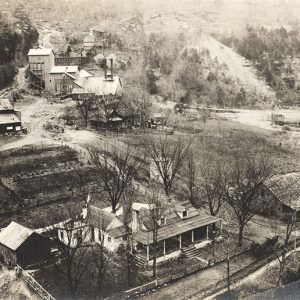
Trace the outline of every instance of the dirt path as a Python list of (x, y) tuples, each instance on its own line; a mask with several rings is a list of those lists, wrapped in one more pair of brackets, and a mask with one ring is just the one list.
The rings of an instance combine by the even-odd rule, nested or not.
[[(269, 269), (273, 267), (278, 265), (278, 261), (279, 260), (275, 259), (274, 260), (267, 264), (262, 267), (251, 274), (245, 277), (239, 281), (233, 284), (232, 285), (232, 289), (235, 289), (243, 284), (258, 280), (260, 276), (269, 271)], [(228, 289), (222, 289), (222, 290), (204, 299), (207, 300), (215, 299), (217, 295), (224, 293)], [(296, 251), (296, 252), (300, 251), (300, 247), (299, 247), (294, 250), (288, 252), (286, 255), (289, 256)], [(197, 299), (196, 297), (195, 300)]]

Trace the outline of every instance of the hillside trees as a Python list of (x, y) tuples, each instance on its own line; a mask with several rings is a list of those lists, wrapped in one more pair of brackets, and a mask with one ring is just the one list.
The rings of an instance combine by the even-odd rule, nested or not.
[(277, 98), (282, 100), (283, 103), (288, 104), (293, 104), (299, 102), (299, 95), (289, 92), (295, 90), (294, 77), (297, 73), (297, 70), (293, 67), (293, 63), (297, 62), (300, 51), (300, 38), (298, 26), (294, 26), (288, 30), (283, 27), (271, 29), (262, 27), (259, 28), (248, 26), (244, 36), (238, 38), (234, 36), (226, 37), (221, 37), (220, 40), (226, 45), (233, 48), (241, 55), (252, 62), (253, 62), (259, 73), (259, 74), (263, 76), (268, 84), (276, 91)]
[(19, 4), (14, 11), (13, 15), (15, 19), (14, 25), (16, 32), (18, 35), (20, 40), (19, 49), (19, 59), (26, 56), (30, 48), (37, 43), (39, 35), (39, 34), (36, 28), (32, 25), (27, 12), (24, 6), (25, 5)]
[(21, 63), (21, 62), (27, 55), (29, 49), (37, 42), (38, 38), (38, 33), (36, 29), (32, 26), (29, 18), (23, 6), (19, 5), (14, 12), (15, 22), (13, 25), (10, 25), (5, 22), (0, 20), (0, 88), (1, 89), (5, 87), (12, 83), (15, 76), (17, 72), (16, 65)]
[(16, 49), (19, 42), (18, 36), (8, 24), (4, 22), (0, 21), (0, 54), (1, 52), (0, 59), (0, 89), (1, 89), (11, 84), (16, 73), (17, 72), (14, 61), (16, 53)]

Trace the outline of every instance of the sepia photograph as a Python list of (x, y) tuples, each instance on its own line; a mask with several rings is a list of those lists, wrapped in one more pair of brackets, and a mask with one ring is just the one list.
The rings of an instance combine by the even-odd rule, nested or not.
[(300, 300), (300, 0), (0, 0), (0, 300), (126, 300)]

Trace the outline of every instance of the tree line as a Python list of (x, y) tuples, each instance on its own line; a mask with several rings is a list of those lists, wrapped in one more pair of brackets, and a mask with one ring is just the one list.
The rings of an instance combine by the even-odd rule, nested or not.
[(221, 42), (237, 51), (241, 55), (253, 63), (258, 72), (275, 91), (280, 104), (291, 105), (299, 103), (299, 95), (295, 89), (295, 77), (297, 77), (298, 70), (292, 67), (292, 63), (297, 62), (300, 51), (300, 33), (298, 25), (294, 25), (289, 30), (283, 27), (279, 28), (273, 28), (257, 27), (247, 26), (245, 35), (238, 37), (234, 35), (217, 37)]
[(13, 81), (14, 77), (17, 73), (17, 66), (23, 65), (25, 63), (29, 49), (33, 47), (37, 43), (39, 34), (35, 27), (32, 25), (28, 15), (23, 5), (20, 5), (16, 7), (13, 13), (13, 22), (9, 23), (5, 20), (0, 19), (0, 90), (10, 85)]

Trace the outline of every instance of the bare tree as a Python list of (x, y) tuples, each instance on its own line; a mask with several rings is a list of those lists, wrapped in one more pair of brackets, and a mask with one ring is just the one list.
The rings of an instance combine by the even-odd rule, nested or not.
[(95, 99), (93, 94), (90, 94), (86, 95), (79, 95), (73, 96), (73, 99), (76, 103), (76, 107), (80, 114), (83, 120), (86, 127), (88, 126), (88, 122), (90, 114), (93, 111), (95, 103)]
[(293, 233), (298, 229), (297, 219), (295, 214), (285, 214), (286, 219), (286, 223), (285, 234), (283, 238), (283, 243), (277, 245), (275, 249), (275, 254), (279, 264), (279, 269), (277, 283), (278, 287), (283, 282), (283, 278), (287, 260), (288, 260), (292, 252), (288, 253), (288, 248), (292, 238)]
[[(100, 221), (98, 227), (98, 240), (96, 243), (92, 243), (91, 250), (91, 256), (92, 262), (96, 269), (97, 274), (96, 278), (97, 282), (97, 289), (99, 294), (102, 292), (103, 284), (105, 273), (105, 269), (108, 263), (108, 252), (104, 246), (106, 225), (103, 220), (105, 220), (101, 216)], [(92, 235), (95, 240), (95, 231), (94, 231)], [(91, 230), (95, 230), (94, 228), (91, 228)]]
[(187, 157), (187, 161), (184, 174), (184, 182), (186, 186), (188, 194), (189, 199), (192, 205), (196, 206), (200, 206), (199, 199), (200, 188), (199, 185), (199, 172), (198, 174), (195, 158), (193, 153), (191, 149), (190, 151), (189, 149)]
[(120, 99), (116, 96), (112, 95), (106, 95), (105, 93), (101, 93), (101, 95), (95, 97), (95, 107), (99, 116), (102, 115), (106, 122), (112, 121), (111, 120), (114, 112), (115, 113), (116, 112), (120, 103)]
[(72, 299), (75, 299), (81, 281), (91, 262), (90, 257), (88, 254), (88, 248), (86, 244), (89, 236), (89, 227), (82, 223), (80, 219), (71, 217), (71, 218), (65, 221), (60, 224), (58, 229), (59, 239), (55, 240), (59, 256), (62, 258), (62, 262), (57, 263), (56, 267), (59, 272), (65, 276), (67, 280), (68, 290), (69, 294)]
[(157, 190), (153, 188), (151, 188), (147, 195), (147, 199), (150, 206), (149, 215), (147, 220), (146, 220), (148, 227), (151, 231), (152, 233), (153, 245), (152, 243), (153, 259), (153, 277), (156, 277), (157, 261), (158, 238), (158, 232), (160, 227), (164, 225), (162, 219), (164, 219), (164, 208), (161, 196)]
[(123, 194), (123, 207), (122, 205), (123, 210), (122, 219), (124, 226), (125, 232), (125, 236), (126, 240), (124, 245), (121, 249), (121, 254), (124, 258), (123, 260), (125, 269), (126, 279), (128, 287), (132, 286), (134, 282), (136, 276), (137, 270), (136, 261), (133, 255), (132, 248), (132, 229), (131, 225), (132, 217), (132, 200), (136, 191), (131, 187), (127, 192)]
[(201, 191), (206, 201), (211, 215), (215, 216), (218, 214), (223, 203), (223, 195), (219, 188), (220, 179), (221, 179), (220, 173), (221, 167), (221, 162), (216, 160), (218, 159), (210, 153), (206, 153), (203, 157), (203, 159), (199, 165), (201, 175), (200, 186)]
[(123, 97), (124, 102), (126, 106), (131, 113), (131, 114), (135, 114), (139, 116), (141, 122), (141, 126), (144, 128), (146, 122), (149, 118), (150, 114), (151, 104), (149, 97), (149, 94), (142, 89), (141, 88), (133, 87), (134, 88), (127, 89), (127, 90)]
[(115, 213), (118, 205), (124, 193), (132, 184), (132, 182), (137, 175), (138, 171), (144, 166), (145, 160), (141, 157), (137, 157), (133, 152), (132, 148), (126, 147), (125, 149), (119, 150), (115, 148), (109, 149), (103, 151), (91, 150), (89, 152), (92, 164), (94, 165), (99, 175), (102, 184), (103, 184), (110, 201), (113, 213)]
[(217, 179), (213, 183), (214, 189), (219, 189), (223, 199), (232, 209), (238, 222), (239, 230), (239, 246), (242, 246), (244, 226), (250, 221), (254, 215), (254, 206), (258, 200), (261, 192), (261, 188), (265, 185), (273, 175), (274, 170), (274, 166), (269, 157), (262, 155), (251, 156), (238, 153), (234, 153), (233, 157), (229, 159), (230, 162), (219, 166)]
[(182, 167), (185, 159), (188, 153), (190, 146), (190, 141), (185, 141), (184, 139), (178, 138), (176, 140), (169, 138), (166, 134), (166, 136), (157, 140), (151, 139), (145, 143), (147, 146), (149, 155), (151, 159), (154, 163), (159, 174), (165, 191), (166, 195), (169, 195), (177, 178)]

